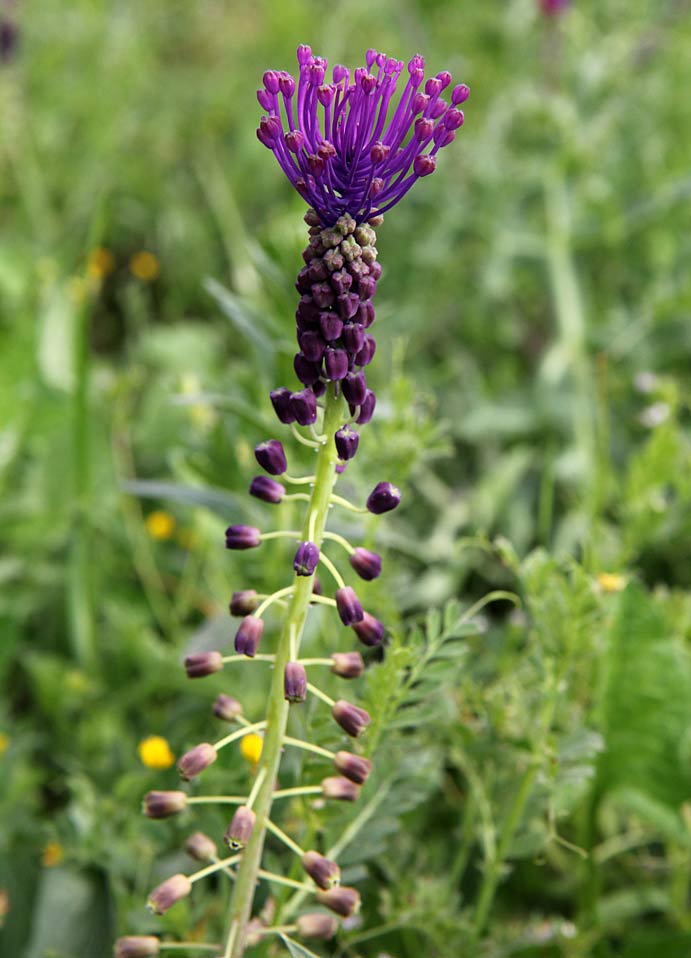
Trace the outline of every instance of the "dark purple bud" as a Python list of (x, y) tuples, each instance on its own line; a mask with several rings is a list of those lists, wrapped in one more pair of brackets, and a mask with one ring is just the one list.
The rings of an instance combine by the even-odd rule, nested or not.
[(215, 717), (227, 722), (232, 722), (243, 714), (243, 708), (240, 702), (236, 699), (228, 695), (222, 693), (216, 698), (212, 710)]
[(384, 634), (384, 626), (380, 621), (368, 613), (365, 612), (362, 620), (354, 625), (353, 628), (361, 642), (368, 647), (378, 646), (382, 642)]
[(340, 886), (326, 891), (318, 891), (315, 896), (320, 903), (344, 918), (348, 918), (357, 912), (360, 906), (360, 896), (356, 889), (350, 887)]
[(335, 297), (334, 293), (328, 283), (321, 283), (315, 284), (311, 287), (311, 293), (314, 301), (320, 309), (325, 309), (329, 307), (334, 303)]
[(267, 476), (256, 476), (251, 482), (249, 489), (249, 494), (263, 501), (273, 504), (277, 504), (281, 502), (286, 491), (284, 486), (275, 480)]
[(371, 299), (375, 294), (377, 285), (375, 280), (371, 275), (367, 275), (360, 278), (358, 286), (358, 293), (362, 301)]
[(296, 552), (293, 563), (293, 568), (296, 574), (300, 576), (309, 576), (313, 575), (317, 567), (320, 556), (320, 551), (316, 544), (310, 541), (305, 541), (300, 543)]
[(326, 389), (326, 384), (321, 380), (316, 383), (312, 384), (309, 388), (313, 393), (315, 397), (320, 397), (325, 393)]
[(323, 141), (318, 147), (317, 152), (320, 157), (327, 162), (335, 156), (337, 151), (333, 144), (327, 141)]
[(310, 850), (305, 853), (302, 857), (301, 862), (304, 869), (320, 889), (327, 890), (339, 884), (341, 872), (337, 863), (325, 857), (316, 851)]
[(224, 841), (231, 850), (237, 850), (245, 847), (251, 836), (253, 831), (256, 819), (255, 813), (248, 806), (239, 806), (234, 815), (224, 835)]
[(390, 147), (381, 143), (379, 140), (372, 145), (370, 152), (370, 158), (373, 164), (376, 165), (382, 163), (388, 156), (390, 151)]
[(279, 87), (280, 91), (285, 97), (290, 98), (294, 95), (295, 89), (295, 82), (293, 78), (290, 74), (284, 72), (279, 75)]
[(217, 856), (217, 847), (214, 841), (202, 832), (198, 831), (188, 837), (185, 843), (185, 850), (189, 856), (198, 861), (203, 862), (214, 860)]
[(337, 609), (342, 622), (346, 626), (350, 626), (362, 621), (364, 614), (362, 607), (354, 590), (350, 586), (345, 586), (335, 591), (335, 597)]
[(362, 349), (365, 339), (365, 328), (361, 324), (355, 323), (344, 325), (342, 335), (342, 340), (344, 345), (350, 354), (354, 356)]
[(372, 766), (372, 762), (366, 758), (354, 754), (346, 751), (338, 751), (334, 757), (334, 766), (339, 773), (350, 781), (360, 786), (365, 783), (371, 771)]
[(363, 401), (366, 395), (367, 388), (365, 375), (361, 372), (356, 373), (349, 373), (344, 379), (342, 383), (343, 394), (350, 405), (359, 406)]
[(232, 616), (241, 616), (248, 615), (255, 611), (259, 603), (257, 592), (254, 590), (241, 590), (233, 593), (229, 605), (229, 611)]
[(454, 130), (463, 125), (464, 119), (464, 115), (463, 111), (452, 108), (447, 111), (447, 112), (444, 118), (443, 123), (444, 127), (449, 130)]
[(143, 803), (143, 810), (146, 817), (153, 819), (164, 819), (180, 813), (186, 809), (187, 805), (187, 794), (182, 791), (151, 791), (146, 794)]
[(321, 371), (320, 363), (309, 361), (303, 353), (297, 353), (294, 358), (294, 370), (299, 381), (305, 386), (309, 386), (318, 381)]
[(357, 293), (349, 292), (338, 296), (337, 308), (340, 316), (345, 321), (349, 320), (357, 314), (360, 302), (360, 298)]
[(442, 82), (436, 77), (428, 79), (425, 85), (425, 93), (431, 97), (438, 96), (442, 89)]
[(368, 389), (365, 397), (360, 406), (360, 412), (356, 419), (356, 423), (361, 425), (369, 423), (373, 416), (376, 404), (376, 396), (374, 392)]
[(460, 84), (453, 88), (451, 96), (451, 101), (453, 105), (459, 105), (467, 100), (470, 94), (470, 88), (465, 84)]
[(287, 147), (293, 153), (298, 154), (301, 150), (304, 144), (304, 135), (299, 131), (292, 131), (285, 133), (284, 140)]
[(316, 398), (313, 392), (307, 389), (291, 395), (291, 409), (295, 421), (299, 424), (304, 426), (312, 424), (316, 421), (317, 415), (317, 409)]
[(446, 89), (451, 82), (452, 76), (448, 71), (442, 71), (435, 76), (440, 81), (442, 90)]
[(325, 263), (322, 258), (316, 257), (310, 261), (308, 269), (308, 274), (311, 280), (312, 284), (317, 283), (321, 281), (326, 280), (329, 274)]
[(307, 159), (307, 165), (310, 171), (315, 177), (319, 177), (324, 173), (325, 161), (319, 154), (308, 154)]
[(327, 341), (333, 341), (339, 338), (343, 330), (343, 322), (337, 314), (330, 312), (321, 312), (319, 321), (322, 337)]
[(303, 218), (305, 223), (310, 227), (314, 228), (317, 227), (322, 228), (321, 220), (319, 216), (314, 209), (308, 209)]
[(436, 167), (436, 157), (429, 154), (419, 154), (414, 158), (413, 168), (415, 175), (419, 177), (423, 177), (433, 173)]
[(306, 65), (310, 60), (312, 56), (312, 51), (309, 45), (300, 44), (297, 49), (297, 59), (300, 66)]
[(185, 658), (184, 665), (188, 678), (199, 678), (208, 676), (223, 669), (223, 659), (219, 651), (209, 651), (190, 655)]
[(280, 422), (285, 424), (289, 424), (295, 421), (295, 417), (291, 407), (291, 391), (284, 387), (271, 391), (270, 397), (274, 410)]
[(296, 918), (297, 930), (298, 935), (304, 939), (328, 940), (334, 936), (338, 929), (338, 921), (334, 916), (323, 913), (309, 913), (301, 915)]
[(417, 93), (413, 99), (413, 111), (415, 115), (424, 111), (429, 103), (430, 97), (423, 93)]
[(273, 70), (268, 70), (263, 75), (263, 83), (265, 87), (269, 92), (274, 94), (279, 91), (279, 74)]
[(201, 743), (184, 754), (178, 761), (177, 766), (180, 775), (183, 779), (188, 781), (197, 776), (217, 760), (218, 755), (215, 747), (208, 743)]
[(323, 84), (317, 88), (317, 97), (320, 103), (325, 106), (329, 106), (333, 100), (335, 92), (335, 87), (329, 84)]
[(176, 874), (155, 888), (150, 894), (147, 903), (148, 908), (155, 914), (159, 915), (163, 914), (176, 903), (189, 895), (192, 889), (192, 884), (188, 877), (182, 874)]
[[(157, 958), (160, 954), (160, 941), (158, 937), (152, 936), (125, 936), (116, 940), (114, 950), (114, 958)], [(331, 918), (331, 916), (323, 916), (327, 918)]]
[(273, 102), (273, 98), (272, 97), (267, 90), (263, 89), (257, 91), (257, 99), (261, 107), (266, 111), (270, 110)]
[(362, 579), (369, 581), (378, 578), (381, 573), (382, 563), (381, 558), (378, 554), (361, 547), (357, 547), (353, 553), (349, 557), (351, 566)]
[(376, 197), (382, 190), (384, 186), (384, 180), (379, 177), (375, 177), (372, 181), (370, 188), (369, 193), (372, 198)]
[(276, 142), (277, 137), (280, 133), (280, 123), (276, 117), (265, 117), (260, 118), (260, 126), (256, 129), (257, 137), (263, 144), (269, 148), (273, 148)]
[(332, 715), (336, 721), (346, 733), (352, 737), (358, 737), (369, 724), (371, 720), (369, 714), (364, 710), (344, 700), (337, 700), (332, 708)]
[(362, 657), (359, 652), (344, 652), (342, 653), (332, 653), (331, 658), (333, 663), (331, 671), (340, 677), (348, 679), (356, 678), (361, 676), (364, 670), (364, 663)]
[(371, 362), (376, 350), (376, 342), (372, 336), (366, 333), (362, 349), (357, 354), (355, 358), (355, 363), (360, 366), (366, 366)]
[(359, 434), (349, 426), (345, 426), (338, 430), (335, 435), (335, 443), (337, 452), (340, 459), (346, 461), (352, 459), (356, 454), (359, 442)]
[(348, 355), (346, 351), (341, 349), (337, 349), (327, 348), (324, 358), (324, 364), (326, 376), (329, 380), (341, 380), (347, 375), (348, 369)]
[(265, 471), (271, 475), (280, 475), (287, 471), (287, 462), (284, 450), (282, 444), (279, 440), (272, 439), (263, 442), (257, 445), (254, 450), (256, 461)]
[(414, 127), (416, 136), (419, 141), (424, 141), (430, 138), (434, 130), (434, 124), (432, 120), (428, 118), (421, 117), (416, 120)]
[(244, 550), (257, 547), (261, 544), (261, 535), (260, 530), (254, 527), (243, 525), (235, 525), (227, 528), (225, 533), (226, 543), (226, 548), (236, 550)]
[(379, 262), (375, 261), (370, 266), (370, 275), (374, 280), (378, 281), (382, 274), (382, 267)]
[(252, 615), (244, 617), (237, 631), (234, 642), (235, 651), (240, 655), (244, 655), (251, 658), (255, 656), (263, 633), (264, 624), (262, 619)]
[(332, 776), (322, 780), (321, 784), (322, 792), (325, 798), (341, 801), (355, 801), (359, 798), (360, 792), (360, 787), (346, 778), (342, 777)]
[(319, 363), (323, 356), (326, 344), (319, 332), (310, 330), (299, 333), (298, 340), (302, 353), (308, 361), (315, 363)]
[(366, 503), (366, 508), (374, 514), (379, 515), (390, 511), (394, 509), (400, 504), (401, 498), (400, 490), (392, 484), (388, 482), (380, 482), (375, 487), (370, 494)]
[(307, 677), (305, 669), (299, 662), (288, 662), (285, 667), (284, 674), (284, 696), (287, 701), (293, 703), (305, 702), (307, 695)]
[(428, 114), (431, 118), (435, 120), (442, 116), (447, 109), (448, 105), (442, 98), (437, 100), (429, 107)]
[(311, 296), (303, 296), (300, 301), (296, 310), (296, 320), (300, 329), (310, 327), (314, 327), (318, 320), (320, 311), (318, 307)]
[(373, 303), (369, 300), (361, 303), (358, 312), (358, 321), (363, 327), (368, 328), (374, 322), (375, 316), (375, 311)]
[(342, 270), (332, 273), (330, 280), (330, 285), (338, 295), (342, 295), (348, 292), (352, 286), (353, 278), (346, 270)]

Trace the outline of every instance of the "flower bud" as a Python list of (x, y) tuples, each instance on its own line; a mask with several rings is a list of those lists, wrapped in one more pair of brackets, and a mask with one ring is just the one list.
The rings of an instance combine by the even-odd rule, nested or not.
[(324, 340), (328, 342), (334, 341), (340, 337), (343, 329), (343, 322), (337, 314), (325, 311), (320, 314), (319, 321), (321, 333)]
[(116, 940), (114, 948), (114, 958), (157, 958), (160, 954), (160, 943), (159, 938), (152, 936), (126, 936)]
[(334, 765), (337, 771), (348, 780), (358, 785), (364, 784), (369, 776), (372, 766), (372, 762), (366, 758), (346, 751), (338, 751), (334, 757)]
[(360, 296), (356, 293), (352, 292), (348, 292), (338, 296), (337, 305), (338, 312), (342, 320), (346, 321), (352, 319), (358, 311), (360, 300)]
[(227, 722), (233, 722), (243, 714), (243, 708), (240, 702), (236, 699), (228, 695), (222, 693), (216, 698), (212, 710), (215, 717)]
[(343, 379), (347, 375), (348, 369), (348, 355), (346, 351), (341, 349), (326, 348), (324, 359), (324, 365), (326, 377), (330, 380), (335, 381)]
[(224, 841), (231, 850), (237, 850), (245, 847), (251, 836), (254, 828), (256, 817), (254, 812), (248, 806), (240, 806), (236, 811), (224, 835)]
[(197, 776), (217, 760), (218, 755), (214, 746), (208, 743), (201, 743), (184, 754), (177, 763), (177, 767), (180, 775), (183, 779), (188, 781)]
[(327, 940), (333, 937), (336, 933), (338, 929), (338, 922), (336, 918), (331, 915), (323, 913), (310, 913), (298, 916), (296, 920), (298, 935), (305, 939), (314, 939)]
[(301, 861), (304, 869), (320, 889), (327, 890), (340, 883), (340, 869), (337, 863), (328, 859), (315, 851), (307, 851), (302, 857)]
[(180, 813), (186, 809), (188, 795), (182, 791), (151, 791), (146, 794), (143, 803), (143, 810), (146, 817), (153, 819), (163, 819)]
[(344, 886), (339, 886), (326, 891), (318, 891), (315, 896), (319, 902), (324, 905), (337, 914), (345, 918), (349, 917), (357, 912), (360, 906), (360, 896), (356, 889)]
[(265, 471), (271, 475), (281, 475), (287, 471), (287, 462), (284, 450), (282, 444), (279, 440), (272, 439), (263, 442), (257, 445), (254, 450), (256, 461)]
[(361, 302), (358, 312), (357, 322), (365, 328), (369, 328), (373, 323), (375, 319), (375, 311), (374, 304), (370, 301)]
[(208, 676), (223, 669), (223, 659), (219, 651), (209, 651), (190, 655), (185, 658), (184, 665), (188, 678), (199, 678)]
[(451, 101), (454, 106), (459, 105), (467, 100), (470, 94), (470, 88), (465, 84), (460, 84), (453, 88), (451, 96)]
[(313, 424), (316, 420), (317, 416), (317, 411), (316, 398), (313, 392), (306, 389), (291, 395), (291, 410), (294, 420), (300, 425), (304, 426)]
[(360, 788), (357, 784), (343, 777), (332, 776), (324, 779), (321, 781), (322, 792), (325, 798), (342, 801), (355, 801), (359, 798)]
[(357, 678), (364, 672), (364, 663), (362, 657), (359, 652), (344, 652), (342, 653), (332, 653), (331, 658), (333, 663), (331, 670), (334, 674), (347, 679)]
[(339, 296), (348, 293), (352, 285), (353, 279), (351, 275), (344, 269), (331, 273), (330, 286), (336, 291)]
[(305, 386), (313, 385), (319, 378), (321, 369), (319, 363), (308, 360), (306, 356), (301, 353), (296, 353), (293, 364), (295, 373), (300, 382)]
[(253, 615), (244, 617), (235, 636), (234, 644), (235, 650), (238, 654), (253, 658), (256, 654), (263, 632), (264, 625), (263, 620)]
[(147, 903), (148, 908), (155, 914), (159, 915), (163, 914), (176, 903), (189, 895), (192, 889), (192, 884), (188, 877), (182, 874), (176, 874), (155, 888), (150, 894)]
[(386, 513), (393, 510), (400, 504), (401, 498), (400, 490), (389, 482), (380, 482), (375, 487), (370, 494), (366, 503), (366, 508), (372, 513), (377, 515)]
[[(365, 338), (365, 327), (358, 323), (352, 323), (347, 325), (343, 328), (342, 335), (343, 344), (352, 355), (356, 355), (363, 347)], [(353, 374), (349, 374), (344, 381), (344, 393), (347, 397), (348, 393), (345, 386)]]
[(315, 363), (319, 363), (323, 356), (326, 346), (326, 342), (319, 332), (312, 330), (307, 330), (299, 333), (298, 340), (302, 353), (308, 361)]
[(353, 628), (361, 642), (368, 647), (378, 646), (382, 642), (384, 635), (384, 625), (377, 619), (365, 611), (362, 621), (355, 624)]
[(185, 849), (188, 855), (198, 861), (203, 862), (211, 861), (217, 857), (217, 847), (214, 841), (199, 830), (188, 837), (185, 843)]
[(378, 578), (381, 573), (382, 564), (381, 557), (376, 553), (358, 546), (349, 558), (351, 566), (355, 571), (363, 580), (370, 581)]
[(271, 391), (270, 397), (274, 410), (280, 422), (285, 424), (289, 424), (295, 421), (295, 417), (291, 407), (291, 391), (284, 387)]
[(367, 711), (356, 706), (344, 700), (337, 700), (332, 708), (332, 715), (341, 728), (352, 737), (358, 737), (370, 723), (371, 719)]
[(355, 406), (359, 406), (364, 399), (366, 394), (367, 388), (365, 376), (361, 371), (357, 373), (349, 373), (342, 382), (342, 386), (343, 394), (348, 403)]
[(336, 605), (340, 618), (344, 625), (349, 626), (359, 622), (363, 619), (364, 613), (361, 605), (354, 590), (350, 586), (346, 586), (335, 591), (335, 597)]
[(250, 495), (263, 501), (273, 504), (277, 504), (281, 502), (286, 490), (282, 484), (267, 476), (258, 476), (253, 478), (249, 488)]
[(314, 542), (304, 541), (299, 545), (294, 558), (293, 564), (293, 568), (296, 574), (300, 576), (311, 576), (315, 571), (319, 561), (320, 551)]
[(370, 276), (375, 280), (379, 280), (382, 274), (382, 265), (378, 262), (374, 262), (370, 264)]
[(287, 701), (293, 703), (305, 702), (307, 695), (307, 678), (305, 668), (298, 662), (288, 662), (285, 667), (284, 674), (284, 696)]
[(312, 285), (311, 290), (312, 297), (317, 306), (321, 309), (326, 309), (334, 303), (335, 295), (328, 283), (324, 282)]
[(346, 461), (352, 459), (355, 455), (357, 451), (359, 442), (359, 434), (349, 426), (344, 426), (335, 433), (335, 442), (337, 453), (340, 459)]
[(258, 547), (261, 542), (261, 535), (260, 530), (255, 527), (244, 525), (235, 525), (227, 528), (225, 533), (227, 549), (242, 550)]
[(360, 412), (356, 419), (356, 423), (361, 425), (370, 422), (373, 416), (376, 405), (376, 395), (372, 390), (368, 389), (364, 399), (360, 405)]
[(415, 175), (419, 177), (424, 177), (434, 172), (436, 165), (436, 158), (429, 154), (419, 154), (414, 158), (413, 168)]
[(256, 590), (241, 590), (233, 593), (229, 605), (229, 611), (232, 616), (241, 616), (250, 614), (255, 611), (259, 604), (259, 600)]
[(360, 366), (366, 366), (371, 362), (376, 350), (376, 342), (372, 336), (366, 334), (364, 340), (362, 348), (355, 357), (355, 363)]

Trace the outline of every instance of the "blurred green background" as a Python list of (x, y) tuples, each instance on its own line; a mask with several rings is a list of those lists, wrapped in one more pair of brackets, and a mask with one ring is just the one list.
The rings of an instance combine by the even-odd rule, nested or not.
[[(188, 685), (179, 661), (191, 649), (227, 646), (234, 632), (225, 608), (232, 589), (284, 585), (290, 546), (235, 556), (221, 547), (228, 522), (275, 523), (276, 513), (246, 497), (256, 441), (280, 434), (266, 395), (275, 385), (292, 385), (294, 282), (305, 237), (302, 204), (254, 133), (260, 111), (254, 94), (265, 68), (293, 70), (295, 46), (305, 41), (332, 63), (360, 64), (369, 45), (404, 59), (422, 51), (431, 73), (447, 69), (472, 88), (463, 133), (379, 231), (378, 352), (370, 373), (380, 404), (342, 487), (358, 499), (381, 478), (404, 488), (404, 507), (377, 527), (343, 526), (386, 553), (385, 576), (362, 593), (394, 633), (389, 651), (362, 685), (374, 718), (370, 749), (382, 746), (365, 822), (343, 858), (365, 899), (362, 917), (321, 953), (360, 956), (683, 958), (691, 953), (691, 437), (689, 403), (691, 348), (691, 7), (681, 0), (575, 0), (562, 16), (546, 17), (536, 1), (352, 0), (345, 4), (142, 0), (4, 1), (5, 47), (0, 73), (0, 850), (0, 950), (3, 958), (102, 958), (125, 931), (215, 938), (222, 923), (226, 889), (211, 881), (161, 921), (143, 910), (146, 892), (166, 874), (193, 866), (178, 849), (189, 830), (224, 828), (220, 813), (158, 824), (138, 814), (146, 789), (176, 787), (176, 770), (148, 768), (137, 745), (149, 735), (163, 736), (175, 755), (214, 734), (208, 706), (231, 676)], [(518, 594), (521, 604), (491, 602), (458, 632), (456, 605), (423, 619), (453, 599), (465, 609), (496, 588)], [(208, 773), (210, 788), (233, 792), (252, 772), (238, 752), (229, 766)], [(242, 673), (246, 713), (261, 713), (263, 677)], [(335, 840), (359, 810), (329, 812), (327, 832)], [(288, 809), (296, 828), (316, 828), (308, 805)], [(314, 630), (307, 640), (322, 654), (341, 638)], [(310, 463), (302, 450), (292, 450), (293, 472)], [(278, 521), (289, 529), (297, 516), (287, 506)], [(270, 942), (256, 954), (285, 954)]]

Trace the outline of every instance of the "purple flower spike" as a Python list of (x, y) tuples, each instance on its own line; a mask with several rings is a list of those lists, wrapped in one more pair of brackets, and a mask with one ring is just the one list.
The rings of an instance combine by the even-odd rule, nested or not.
[(358, 546), (350, 556), (350, 563), (352, 567), (361, 578), (368, 581), (378, 578), (381, 573), (382, 563), (381, 557), (378, 554)]
[(289, 424), (295, 421), (295, 416), (291, 407), (291, 391), (284, 387), (274, 390), (270, 394), (270, 398), (275, 412), (280, 422), (285, 424)]
[(359, 434), (349, 426), (345, 426), (338, 430), (335, 435), (335, 443), (337, 452), (340, 459), (346, 461), (352, 459), (355, 455), (357, 451), (359, 442)]
[(285, 667), (284, 674), (284, 696), (287, 701), (291, 703), (296, 703), (305, 702), (307, 695), (307, 678), (304, 666), (297, 662), (288, 662)]
[(234, 644), (235, 650), (238, 654), (253, 658), (256, 654), (263, 633), (264, 623), (261, 619), (252, 615), (248, 615), (242, 620), (235, 637)]
[(291, 395), (291, 409), (294, 419), (298, 424), (303, 426), (310, 425), (316, 422), (317, 414), (317, 410), (316, 397), (312, 391), (307, 389)]
[(335, 598), (338, 612), (342, 622), (346, 626), (350, 626), (362, 621), (364, 617), (363, 609), (355, 592), (351, 587), (346, 586), (337, 590), (335, 594)]
[(256, 446), (254, 452), (257, 463), (269, 474), (275, 476), (279, 476), (286, 472), (287, 468), (287, 462), (282, 443), (278, 440), (272, 439), (261, 443)]
[(299, 545), (294, 558), (293, 567), (296, 574), (300, 576), (309, 576), (313, 575), (319, 562), (320, 552), (315, 543), (308, 541), (304, 541)]
[(277, 504), (281, 502), (286, 490), (282, 484), (267, 476), (256, 476), (252, 481), (249, 488), (250, 495), (268, 503)]
[(377, 515), (385, 513), (394, 509), (400, 504), (401, 498), (400, 490), (389, 482), (380, 482), (375, 487), (370, 494), (366, 503), (366, 508), (372, 513)]
[(244, 550), (257, 547), (261, 544), (261, 535), (260, 530), (254, 527), (243, 525), (235, 525), (227, 528), (225, 533), (226, 543), (226, 548), (234, 550)]
[(331, 84), (326, 79), (326, 61), (312, 54), (310, 47), (302, 46), (298, 49), (297, 99), (293, 99), (296, 83), (286, 72), (267, 70), (258, 98), (267, 115), (262, 118), (256, 135), (271, 150), (292, 185), (316, 212), (321, 224), (331, 228), (346, 213), (359, 224), (383, 213), (401, 200), (419, 178), (434, 170), (437, 152), (446, 142), (437, 133), (448, 107), (439, 94), (450, 85), (451, 75), (445, 71), (424, 82), (424, 58), (415, 55), (407, 65), (376, 51), (367, 51), (366, 66), (351, 72), (341, 65), (334, 67)]
[(354, 625), (353, 628), (360, 641), (365, 645), (369, 647), (378, 646), (382, 642), (384, 635), (384, 626), (380, 621), (365, 611), (363, 619)]
[(346, 733), (352, 737), (358, 737), (370, 723), (371, 719), (368, 712), (344, 700), (337, 700), (332, 708), (332, 715), (336, 721)]

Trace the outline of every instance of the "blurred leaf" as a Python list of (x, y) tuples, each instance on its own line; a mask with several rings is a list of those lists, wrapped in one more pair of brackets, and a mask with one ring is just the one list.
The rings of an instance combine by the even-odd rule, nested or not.
[(108, 958), (112, 953), (113, 930), (110, 919), (110, 904), (103, 881), (94, 875), (88, 875), (68, 866), (43, 870), (35, 908), (32, 937), (25, 953), (25, 958), (73, 958), (77, 956), (88, 956), (92, 958)]

